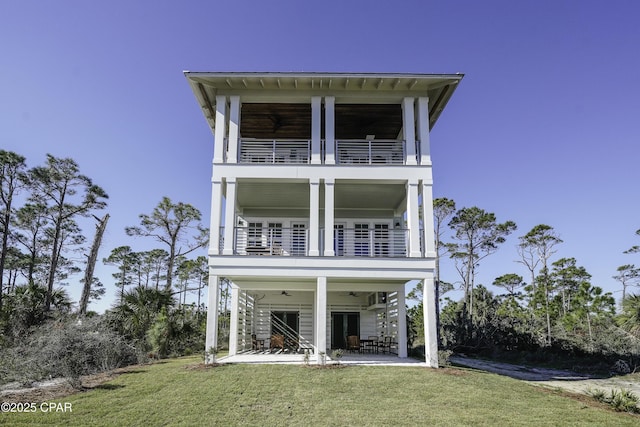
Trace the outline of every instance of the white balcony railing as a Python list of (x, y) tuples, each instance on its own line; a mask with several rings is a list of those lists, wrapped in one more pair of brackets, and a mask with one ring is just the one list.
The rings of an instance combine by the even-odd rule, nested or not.
[(271, 226), (265, 227), (250, 224), (246, 227), (235, 227), (235, 245), (234, 252), (239, 255), (265, 255), (288, 256), (308, 256), (308, 231), (305, 227), (283, 228), (279, 223), (275, 223)]
[(363, 140), (338, 140), (336, 143), (336, 164), (363, 165), (401, 165), (405, 163), (405, 156), (404, 141), (398, 140), (375, 140), (371, 141)]
[(309, 163), (310, 155), (310, 141), (306, 140), (278, 140), (256, 139), (246, 139), (244, 138), (240, 140), (239, 158), (239, 163), (262, 164), (305, 164)]
[[(281, 256), (308, 256), (309, 230), (304, 227), (284, 228), (273, 222), (269, 227), (258, 226), (259, 223), (250, 223), (249, 226), (235, 227), (235, 240), (234, 253), (238, 255)], [(339, 257), (366, 257), (387, 258), (408, 257), (408, 238), (409, 234), (407, 229), (370, 228), (344, 228), (336, 226), (332, 243), (335, 255)], [(320, 253), (323, 253), (324, 246), (323, 242), (324, 230), (319, 230)]]
[[(243, 138), (239, 141), (238, 162), (242, 164), (310, 164), (311, 144), (310, 140), (276, 139), (253, 139)], [(347, 165), (402, 165), (406, 163), (406, 153), (405, 142), (401, 140), (337, 140), (334, 147), (336, 164)], [(321, 149), (321, 159), (325, 156), (326, 148), (322, 140)]]

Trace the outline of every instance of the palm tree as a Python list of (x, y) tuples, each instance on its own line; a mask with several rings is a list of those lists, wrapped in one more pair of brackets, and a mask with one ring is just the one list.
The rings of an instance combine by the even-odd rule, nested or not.
[(138, 286), (130, 290), (124, 292), (121, 299), (122, 303), (115, 307), (114, 309), (120, 325), (121, 332), (130, 337), (136, 339), (143, 340), (156, 317), (162, 310), (163, 308), (167, 309), (173, 306), (175, 302), (170, 290), (158, 290), (142, 286)]
[(622, 312), (617, 319), (620, 327), (636, 337), (640, 338), (640, 294), (631, 294), (622, 299)]

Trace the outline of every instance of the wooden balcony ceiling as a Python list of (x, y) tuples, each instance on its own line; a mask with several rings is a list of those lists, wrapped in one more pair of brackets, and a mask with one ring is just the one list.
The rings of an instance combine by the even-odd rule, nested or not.
[[(433, 127), (462, 78), (462, 74), (351, 73), (293, 73), (271, 72), (196, 72), (184, 71), (185, 75), (211, 128), (215, 128), (215, 104), (217, 95), (239, 95), (243, 103), (283, 101), (290, 102), (308, 102), (311, 96), (335, 96), (336, 106), (365, 99), (377, 103), (401, 105), (403, 97), (429, 97), (429, 124)], [(390, 127), (374, 134), (381, 139), (393, 133)], [(299, 129), (300, 135), (310, 133), (310, 128)], [(286, 126), (280, 126), (280, 133), (287, 135)], [(358, 138), (363, 131), (362, 124), (355, 134)], [(254, 133), (249, 127), (246, 131), (245, 138)], [(290, 134), (298, 138), (299, 134), (291, 129)], [(346, 139), (352, 134), (345, 129)], [(259, 128), (263, 131), (265, 127), (258, 124)], [(305, 106), (309, 110), (306, 114), (310, 114), (310, 106)], [(281, 125), (285, 118), (281, 117)], [(335, 113), (338, 117), (338, 107)]]
[[(291, 139), (298, 139), (309, 140), (311, 136), (311, 105), (307, 103), (242, 103), (240, 134), (246, 138)], [(400, 104), (335, 104), (335, 139), (363, 139), (368, 135), (375, 135), (375, 139), (396, 139), (400, 133), (402, 126), (402, 112)], [(322, 114), (321, 137), (324, 138), (324, 110)]]

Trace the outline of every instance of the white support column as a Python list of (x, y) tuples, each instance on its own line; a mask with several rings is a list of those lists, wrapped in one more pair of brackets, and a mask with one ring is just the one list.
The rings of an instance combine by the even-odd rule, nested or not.
[(418, 181), (409, 181), (406, 185), (407, 209), (407, 224), (409, 231), (409, 257), (421, 257), (422, 255), (420, 248), (420, 242), (418, 202)]
[(311, 146), (311, 164), (321, 164), (321, 155), (320, 151), (321, 141), (321, 102), (322, 98), (318, 96), (311, 97), (312, 117), (312, 125), (311, 129), (312, 133)]
[(310, 199), (309, 206), (310, 210), (309, 217), (309, 249), (308, 256), (320, 256), (319, 249), (319, 179), (310, 180)]
[(426, 258), (436, 258), (435, 243), (434, 221), (433, 204), (433, 199), (431, 183), (422, 180), (422, 205), (423, 231), (424, 253)]
[(438, 368), (438, 350), (437, 335), (435, 294), (434, 279), (433, 273), (428, 273), (423, 282), (423, 309), (425, 340), (425, 355), (427, 366), (434, 368)]
[(229, 129), (228, 148), (227, 163), (237, 163), (238, 155), (239, 138), (240, 136), (239, 132), (240, 122), (240, 96), (230, 96)]
[(405, 290), (405, 284), (398, 286), (397, 293), (398, 315), (397, 337), (398, 347), (398, 357), (403, 358), (407, 358), (407, 326), (406, 313)]
[(317, 359), (317, 363), (320, 364), (321, 360), (319, 353), (327, 351), (327, 339), (326, 335), (327, 327), (327, 281), (326, 277), (318, 277), (317, 282), (315, 306), (315, 336), (316, 340), (315, 343)]
[(218, 255), (220, 246), (220, 231), (222, 211), (222, 182), (213, 180), (212, 184), (211, 211), (210, 224), (210, 236), (208, 254), (211, 255)]
[(420, 147), (420, 165), (431, 165), (430, 150), (429, 112), (428, 108), (429, 98), (427, 97), (419, 97), (417, 101), (417, 130)]
[(236, 223), (235, 217), (236, 195), (236, 183), (235, 178), (233, 179), (227, 178), (226, 183), (225, 221), (223, 255), (234, 255), (234, 249), (235, 225)]
[(214, 138), (214, 155), (213, 164), (220, 164), (224, 162), (224, 155), (226, 131), (227, 107), (226, 96), (216, 96), (216, 110)]
[(406, 165), (417, 165), (416, 152), (415, 127), (414, 110), (414, 98), (410, 97), (403, 98), (403, 138), (405, 142), (406, 156)]
[[(208, 289), (208, 307), (207, 316), (206, 337), (205, 352), (208, 352), (212, 348), (217, 348), (218, 328), (218, 316), (219, 294), (219, 277), (209, 272)], [(214, 362), (213, 356), (208, 356), (205, 362), (210, 363)]]
[(334, 245), (334, 193), (335, 182), (333, 178), (329, 179), (327, 178), (324, 182), (325, 187), (324, 232), (324, 256), (335, 256)]
[(325, 164), (335, 164), (335, 97), (331, 96), (327, 96), (325, 99)]
[(229, 355), (232, 356), (237, 354), (238, 333), (239, 297), (240, 289), (236, 284), (232, 284), (231, 289), (231, 302), (230, 315), (229, 348)]

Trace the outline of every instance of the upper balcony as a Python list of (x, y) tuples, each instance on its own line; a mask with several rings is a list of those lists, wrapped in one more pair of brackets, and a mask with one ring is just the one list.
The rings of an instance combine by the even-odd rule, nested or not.
[[(240, 141), (237, 163), (244, 164), (311, 164), (311, 140), (293, 139), (271, 139), (243, 138)], [(401, 140), (355, 140), (336, 140), (332, 152), (335, 153), (334, 163), (340, 165), (406, 165), (406, 142)], [(326, 141), (322, 140), (320, 157), (322, 164), (326, 164), (327, 159), (326, 155), (327, 151)], [(415, 156), (419, 159), (419, 150)]]

